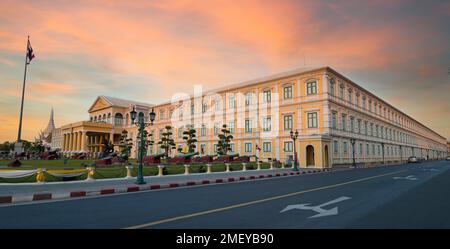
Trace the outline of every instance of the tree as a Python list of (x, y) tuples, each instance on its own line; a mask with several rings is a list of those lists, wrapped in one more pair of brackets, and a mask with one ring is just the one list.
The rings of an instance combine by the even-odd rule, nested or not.
[(197, 141), (196, 136), (196, 130), (192, 128), (189, 127), (188, 129), (183, 132), (183, 140), (185, 140), (188, 148), (188, 152), (191, 153), (193, 153), (195, 150)]
[(217, 147), (217, 153), (220, 155), (227, 155), (228, 151), (232, 150), (231, 149), (231, 147), (230, 143), (233, 138), (233, 137), (230, 133), (230, 132), (227, 128), (226, 124), (225, 124), (222, 126), (221, 133), (218, 135), (219, 139)]
[[(144, 154), (143, 156), (146, 156), (149, 146), (152, 146), (154, 144), (153, 133), (149, 133), (148, 131), (144, 129), (143, 134), (144, 132), (144, 146), (143, 150)], [(140, 143), (140, 134), (138, 134), (138, 136), (137, 141), (139, 145)]]
[(131, 153), (132, 145), (132, 139), (130, 138), (128, 138), (128, 133), (125, 129), (121, 134), (119, 146), (121, 154), (120, 157), (125, 161), (127, 161)]
[(165, 126), (165, 130), (162, 134), (161, 140), (158, 143), (159, 146), (160, 144), (160, 148), (164, 149), (165, 153), (165, 157), (168, 157), (168, 153), (170, 148), (175, 149), (175, 143), (172, 137), (173, 133), (172, 132), (172, 128), (169, 124), (168, 126)]

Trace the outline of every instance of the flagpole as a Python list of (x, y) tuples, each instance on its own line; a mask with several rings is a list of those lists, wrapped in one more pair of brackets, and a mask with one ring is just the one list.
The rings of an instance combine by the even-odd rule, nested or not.
[(24, 100), (26, 81), (26, 77), (28, 61), (28, 49), (30, 44), (29, 40), (29, 36), (28, 35), (27, 46), (25, 56), (25, 64), (24, 75), (22, 93), (21, 104), (20, 115), (18, 133), (18, 137), (17, 141), (18, 145), (14, 147), (16, 147), (16, 152), (21, 153), (23, 152), (22, 142), (21, 141), (22, 121), (23, 113)]

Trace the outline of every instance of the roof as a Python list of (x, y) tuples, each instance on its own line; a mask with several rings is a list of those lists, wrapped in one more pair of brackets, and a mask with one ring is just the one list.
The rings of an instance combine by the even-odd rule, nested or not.
[(107, 96), (101, 95), (103, 96), (98, 96), (103, 99), (107, 102), (113, 106), (124, 107), (128, 107), (134, 105), (138, 105), (151, 107), (154, 106), (154, 105), (147, 103), (129, 100), (119, 98), (115, 97)]

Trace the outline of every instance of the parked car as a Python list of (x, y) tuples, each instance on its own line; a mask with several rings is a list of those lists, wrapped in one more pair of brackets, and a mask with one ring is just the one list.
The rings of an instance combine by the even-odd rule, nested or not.
[(446, 161), (450, 161), (450, 156), (447, 156), (446, 159)]
[(419, 161), (417, 157), (413, 156), (412, 156), (408, 158), (408, 163), (417, 163)]

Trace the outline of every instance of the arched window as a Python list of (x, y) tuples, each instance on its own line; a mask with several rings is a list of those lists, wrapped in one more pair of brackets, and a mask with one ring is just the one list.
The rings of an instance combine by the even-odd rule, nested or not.
[(97, 116), (94, 117), (94, 122), (97, 122)]
[(111, 123), (111, 113), (108, 113), (107, 120), (106, 122), (109, 123)]
[(102, 122), (106, 122), (106, 114), (103, 114)]
[(94, 121), (93, 120), (93, 117), (90, 117), (90, 122)]
[(120, 113), (116, 113), (114, 119), (114, 125), (117, 126), (122, 126), (123, 124), (123, 115)]

